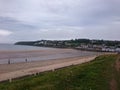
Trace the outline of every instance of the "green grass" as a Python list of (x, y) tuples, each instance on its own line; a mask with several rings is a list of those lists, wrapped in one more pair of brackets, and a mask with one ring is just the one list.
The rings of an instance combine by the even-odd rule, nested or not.
[(115, 70), (114, 65), (116, 60), (119, 55), (104, 55), (96, 58), (95, 60), (88, 63), (83, 64), (74, 66), (72, 66), (57, 70), (53, 72), (46, 72), (39, 74), (41, 75), (36, 76), (32, 76), (16, 80), (15, 80), (11, 83), (7, 82), (3, 83), (0, 83), (0, 90), (110, 90), (110, 82), (113, 77), (113, 73), (114, 73), (114, 77), (118, 78), (117, 79), (118, 86), (119, 90), (120, 90), (120, 86), (119, 88), (120, 82), (120, 74)]

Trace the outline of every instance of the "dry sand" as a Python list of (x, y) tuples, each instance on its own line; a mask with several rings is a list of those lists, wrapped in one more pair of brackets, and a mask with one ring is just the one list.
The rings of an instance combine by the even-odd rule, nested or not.
[(8, 80), (8, 79), (10, 80), (16, 78), (22, 77), (24, 76), (31, 75), (42, 72), (52, 70), (54, 71), (56, 69), (72, 65), (75, 65), (91, 61), (92, 60), (97, 56), (95, 55), (93, 56), (79, 57), (69, 58), (63, 59), (51, 60), (47, 60), (34, 62), (22, 63), (11, 64), (7, 65), (9, 64), (0, 65), (0, 81)]

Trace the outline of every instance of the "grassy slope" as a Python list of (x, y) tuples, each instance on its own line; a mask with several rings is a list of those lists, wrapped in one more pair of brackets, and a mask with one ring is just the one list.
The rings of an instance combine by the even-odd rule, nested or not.
[(47, 72), (41, 73), (41, 74), (37, 76), (33, 76), (17, 80), (16, 80), (11, 83), (5, 82), (7, 83), (1, 83), (0, 86), (0, 90), (110, 90), (110, 82), (113, 77), (113, 76), (117, 78), (117, 82), (119, 90), (120, 90), (120, 86), (119, 88), (120, 82), (120, 73), (117, 72), (114, 67), (115, 61), (119, 55), (105, 55), (107, 56), (102, 56), (98, 57), (93, 61), (85, 64), (74, 66), (72, 66), (65, 68), (57, 70), (54, 72)]

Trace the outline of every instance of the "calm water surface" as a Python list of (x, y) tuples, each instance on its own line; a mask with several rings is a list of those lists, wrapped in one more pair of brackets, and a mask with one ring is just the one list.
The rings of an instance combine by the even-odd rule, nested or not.
[(32, 50), (42, 50), (53, 49), (51, 48), (38, 47), (30, 46), (21, 45), (7, 44), (0, 44), (0, 51), (25, 51), (29, 50), (27, 51)]

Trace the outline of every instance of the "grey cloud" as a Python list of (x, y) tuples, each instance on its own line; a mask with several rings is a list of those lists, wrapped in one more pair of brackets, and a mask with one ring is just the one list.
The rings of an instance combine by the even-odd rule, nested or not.
[[(15, 32), (9, 36), (10, 40), (16, 41), (21, 40), (27, 40), (48, 39), (60, 39), (81, 38), (92, 38), (115, 39), (120, 40), (120, 34), (119, 36), (120, 30), (120, 22), (119, 24), (120, 16), (120, 1), (118, 0), (9, 0), (11, 1), (5, 0), (0, 0), (0, 29), (3, 29)], [(113, 35), (110, 34), (113, 33)]]
[(35, 29), (35, 26), (34, 26), (27, 24), (26, 24), (23, 22), (18, 21), (13, 18), (7, 17), (0, 17), (0, 29), (10, 30), (13, 31), (26, 30), (31, 30)]

